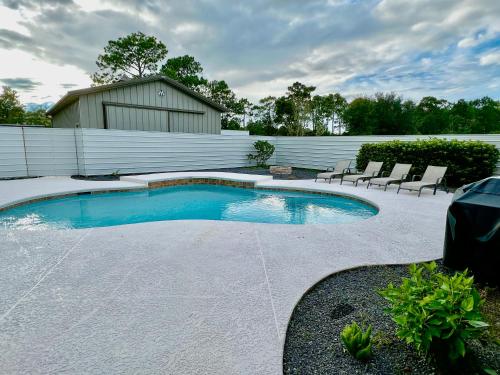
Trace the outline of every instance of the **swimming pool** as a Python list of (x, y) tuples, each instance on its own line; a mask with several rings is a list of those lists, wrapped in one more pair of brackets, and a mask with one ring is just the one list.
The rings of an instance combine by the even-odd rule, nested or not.
[(93, 194), (83, 194), (30, 203), (19, 206), (0, 212), (0, 225), (12, 228), (52, 227), (59, 228), (79, 228), (100, 227), (144, 222), (174, 220), (215, 220), (291, 224), (329, 224), (350, 222), (365, 219), (378, 213), (375, 207), (357, 200), (337, 196), (295, 192), (249, 189), (224, 186), (198, 184), (200, 185), (184, 185), (150, 190)]

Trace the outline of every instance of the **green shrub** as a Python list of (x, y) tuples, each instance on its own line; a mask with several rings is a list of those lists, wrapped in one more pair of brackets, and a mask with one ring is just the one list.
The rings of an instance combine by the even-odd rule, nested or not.
[(390, 283), (387, 288), (379, 293), (389, 302), (390, 306), (387, 310), (398, 327), (397, 334), (399, 338), (403, 339), (409, 344), (414, 345), (416, 349), (425, 353), (432, 353), (440, 356), (444, 354), (453, 361), (465, 355), (467, 340), (476, 337), (484, 327), (488, 326), (483, 320), (480, 309), (483, 302), (478, 292), (473, 285), (473, 277), (468, 277), (466, 271), (450, 276), (436, 271), (437, 266), (435, 262), (418, 267), (414, 264), (410, 266), (410, 278), (403, 278), (401, 286), (396, 287)]
[(383, 170), (390, 172), (395, 163), (409, 163), (413, 165), (411, 173), (422, 175), (428, 165), (447, 166), (446, 181), (451, 186), (458, 186), (485, 178), (493, 174), (500, 154), (495, 146), (479, 141), (469, 141), (449, 140), (433, 138), (434, 139), (411, 141), (393, 141), (371, 144), (363, 144), (358, 153), (356, 161), (358, 169), (364, 169), (369, 160), (384, 161)]
[(260, 140), (254, 143), (253, 145), (257, 152), (257, 154), (248, 154), (247, 157), (250, 160), (255, 160), (257, 165), (265, 168), (267, 160), (273, 155), (275, 149), (274, 145), (266, 141)]
[(344, 345), (350, 354), (359, 360), (365, 360), (369, 359), (372, 355), (372, 350), (371, 335), (372, 329), (371, 324), (364, 332), (364, 328), (361, 328), (357, 323), (353, 321), (351, 325), (346, 326), (341, 333), (341, 338)]

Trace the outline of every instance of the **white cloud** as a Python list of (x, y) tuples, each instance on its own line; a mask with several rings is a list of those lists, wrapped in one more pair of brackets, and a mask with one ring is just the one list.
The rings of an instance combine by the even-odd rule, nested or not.
[[(57, 97), (66, 91), (60, 84), (75, 83), (80, 86), (90, 83), (87, 74), (95, 70), (95, 59), (108, 41), (138, 30), (155, 36), (167, 44), (170, 57), (182, 54), (194, 55), (202, 64), (209, 79), (225, 79), (238, 94), (256, 100), (261, 97), (281, 94), (295, 81), (317, 86), (317, 93), (339, 91), (348, 95), (373, 93), (377, 91), (398, 91), (415, 98), (425, 95), (448, 96), (452, 98), (490, 95), (499, 98), (499, 86), (490, 86), (498, 75), (498, 51), (484, 46), (500, 36), (500, 2), (496, 0), (383, 0), (379, 2), (355, 2), (346, 0), (308, 1), (256, 0), (248, 3), (231, 0), (166, 2), (158, 0), (60, 0), (23, 0), (14, 5), (4, 0), (6, 7), (0, 6), (0, 61), (7, 61), (9, 66), (0, 70), (0, 78), (24, 78), (41, 83), (32, 92), (22, 91), (23, 98), (46, 96)], [(17, 64), (20, 53), (24, 62)]]
[(500, 50), (498, 50), (482, 55), (480, 58), (480, 65), (500, 65)]
[(68, 65), (56, 65), (39, 59), (28, 53), (15, 50), (8, 50), (0, 49), (0, 55), (2, 58), (2, 68), (0, 72), (0, 80), (7, 78), (26, 77), (40, 83), (39, 85), (30, 91), (19, 90), (21, 100), (24, 102), (39, 101), (42, 97), (44, 101), (57, 101), (67, 90), (62, 85), (70, 83), (76, 85), (73, 89), (90, 86), (90, 80), (87, 74), (82, 70), (74, 66)]

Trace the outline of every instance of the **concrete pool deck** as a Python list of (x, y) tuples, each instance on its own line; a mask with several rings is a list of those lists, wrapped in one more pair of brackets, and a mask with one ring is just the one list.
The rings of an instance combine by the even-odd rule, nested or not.
[[(295, 305), (307, 289), (329, 274), (361, 265), (408, 263), (441, 258), (446, 210), (452, 195), (439, 192), (435, 197), (430, 190), (424, 190), (420, 198), (410, 192), (395, 193), (394, 186), (385, 192), (378, 188), (366, 190), (366, 183), (357, 187), (304, 180), (273, 180), (266, 176), (239, 175), (246, 181), (257, 181), (257, 187), (301, 189), (351, 194), (374, 202), (380, 209), (379, 214), (363, 221), (331, 225), (290, 225), (211, 221), (169, 221), (75, 230), (38, 230), (0, 228), (0, 373), (73, 373), (281, 374), (282, 351), (288, 321)], [(136, 176), (119, 181), (79, 181), (64, 177), (6, 181), (0, 181), (0, 206), (49, 195), (98, 190), (142, 189), (152, 179), (173, 178), (239, 178), (218, 172), (189, 172)]]

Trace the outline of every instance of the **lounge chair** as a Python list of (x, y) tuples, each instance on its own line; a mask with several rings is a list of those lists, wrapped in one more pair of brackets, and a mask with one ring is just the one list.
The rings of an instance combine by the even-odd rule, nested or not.
[(320, 173), (316, 176), (315, 182), (319, 179), (329, 180), (329, 184), (330, 183), (332, 182), (330, 181), (336, 177), (341, 177), (346, 173), (349, 171), (349, 167), (351, 162), (351, 160), (340, 160), (335, 164), (335, 168), (332, 170), (328, 170), (324, 172)]
[(368, 181), (367, 189), (372, 185), (384, 186), (384, 191), (386, 191), (388, 185), (392, 183), (401, 183), (407, 178), (412, 165), (412, 164), (397, 164), (393, 168), (389, 176), (384, 176), (385, 171), (382, 173), (382, 177), (378, 178), (373, 178)]
[(383, 162), (370, 161), (362, 174), (343, 175), (340, 184), (344, 181), (348, 181), (353, 182), (356, 187), (360, 180), (364, 181), (378, 176), (382, 167)]
[[(418, 191), (418, 197), (419, 197), (423, 188), (435, 188), (433, 193), (435, 196), (438, 185), (442, 184), (444, 180), (444, 176), (448, 167), (436, 166), (428, 165), (423, 175), (424, 176), (414, 175), (411, 182), (404, 182), (399, 185), (397, 193), (401, 190)], [(417, 177), (421, 177), (421, 181), (415, 181)], [(447, 188), (444, 189), (448, 192)]]

